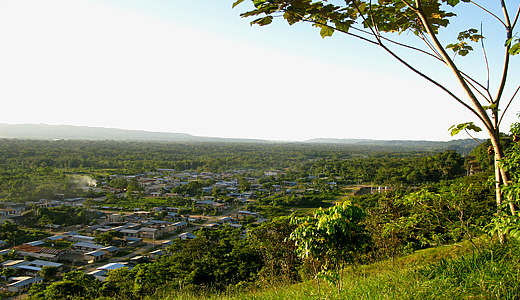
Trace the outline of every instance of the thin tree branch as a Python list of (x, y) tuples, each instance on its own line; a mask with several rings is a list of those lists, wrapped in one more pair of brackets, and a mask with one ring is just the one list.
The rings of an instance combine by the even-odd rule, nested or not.
[(332, 26), (318, 22), (306, 19), (302, 21), (329, 27), (338, 31), (361, 39), (369, 42), (372, 44), (378, 45), (400, 62), (417, 74), (422, 77), (429, 81), (447, 93), (458, 102), (473, 113), (485, 124), (486, 124), (477, 112), (477, 111), (470, 106), (459, 98), (449, 90), (441, 84), (432, 78), (416, 69), (384, 45), (368, 39), (364, 37), (357, 35), (351, 33), (347, 31), (337, 29)]
[[(505, 88), (506, 80), (507, 80), (509, 64), (510, 56), (509, 52), (510, 48), (510, 44), (508, 44), (505, 48), (505, 53), (503, 69), (502, 75), (499, 88), (497, 92), (497, 96), (495, 98), (495, 103), (498, 105), (501, 99), (501, 97)], [(506, 32), (506, 40), (509, 40), (512, 36), (512, 30), (510, 20), (504, 0), (501, 0), (502, 8), (504, 15), (506, 23), (505, 22)]]
[(505, 1), (504, 0), (500, 0), (505, 19), (505, 27), (507, 28), (511, 28), (511, 22), (508, 11), (506, 5)]
[[(374, 36), (377, 42), (363, 36), (352, 33), (348, 31), (340, 30), (330, 25), (319, 22), (300, 16), (302, 21), (328, 27), (351, 36), (355, 37), (370, 43), (378, 45), (411, 70), (440, 88), (451, 96), (458, 102), (469, 110), (479, 118), (490, 132), (494, 132), (495, 129), (489, 117), (471, 90), (472, 88), (480, 93), (475, 87), (466, 81), (465, 77), (476, 83), (473, 79), (459, 71), (449, 57), (440, 44), (428, 23), (426, 18), (420, 9), (420, 0), (416, 0), (417, 8), (414, 7), (405, 0), (400, 0), (413, 11), (416, 13), (432, 40), (434, 45), (441, 57), (437, 57), (432, 54), (414, 47), (403, 45), (403, 47), (420, 51), (442, 61), (451, 69), (469, 97), (475, 108), (470, 106), (459, 98), (440, 83), (416, 69), (405, 61), (399, 56), (382, 44), (383, 37), (375, 32), (373, 28), (370, 27), (371, 33), (352, 27), (351, 28), (358, 30), (366, 34)], [(365, 21), (367, 20), (360, 14)], [(477, 84), (481, 87), (483, 85)]]
[(413, 11), (418, 14), (419, 11), (418, 11), (420, 7), (420, 1), (416, 1), (417, 8), (412, 5), (405, 0), (401, 0), (401, 2), (402, 2), (407, 6)]
[[(479, 87), (484, 90), (488, 90), (482, 84), (478, 82), (474, 79), (462, 71), (459, 72), (464, 76), (465, 81), (466, 80), (468, 80), (472, 82)], [(484, 96), (485, 99), (488, 103), (492, 103), (492, 99), (490, 95), (489, 98), (489, 99)], [(474, 86), (472, 87), (476, 90), (477, 90)], [(478, 93), (482, 95), (482, 93), (480, 92)]]
[(360, 35), (354, 34), (348, 31), (341, 30), (327, 24), (325, 24), (315, 21), (307, 19), (302, 19), (302, 22), (313, 23), (311, 24), (316, 24), (329, 27), (335, 30), (354, 37), (358, 38), (362, 40), (370, 43), (375, 45), (379, 45), (378, 42), (374, 41)]
[(512, 30), (516, 25), (520, 15), (520, 4), (517, 10), (517, 13), (516, 13), (512, 26)]
[[(351, 26), (349, 29), (356, 30), (365, 34), (374, 36), (378, 41), (381, 39), (402, 47), (410, 49), (427, 55), (437, 59), (443, 61), (440, 55), (437, 51), (430, 47), (432, 51), (435, 55), (426, 51), (422, 49), (401, 43), (398, 42), (385, 37), (380, 34), (378, 29), (376, 27), (377, 33), (375, 33), (371, 27), (371, 32)], [(338, 29), (336, 27), (309, 19), (304, 16), (300, 14), (296, 14), (293, 12), (289, 12), (282, 9), (281, 12), (286, 13), (290, 13), (295, 15), (299, 17), (302, 21), (321, 25), (326, 26), (333, 29), (346, 34), (356, 37), (374, 44), (377, 44), (378, 42), (373, 41), (364, 37), (350, 33), (350, 32)], [(360, 12), (361, 17), (366, 20), (362, 14)], [(355, 7), (357, 8), (359, 13), (359, 8)], [(283, 17), (281, 16), (275, 16), (278, 17)]]
[[(491, 100), (491, 96), (489, 90), (490, 76), (490, 72), (488, 59), (484, 43), (484, 39), (482, 38), (481, 39), (481, 45), (484, 56), (487, 73), (487, 80), (486, 91), (487, 91), (490, 98)], [(483, 25), (481, 21), (481, 36), (483, 37)]]
[[(308, 22), (306, 23), (316, 24), (328, 27), (343, 33), (357, 38), (372, 44), (378, 45), (378, 43), (360, 35), (354, 34), (348, 31), (338, 29), (338, 28), (313, 20), (310, 19), (301, 14), (297, 14), (294, 12), (289, 12), (285, 10), (282, 10), (282, 12), (292, 14), (300, 18), (302, 22)], [(357, 29), (362, 32), (367, 33), (362, 30)], [(351, 27), (349, 28), (353, 28), (355, 27)]]
[(484, 94), (473, 85), (474, 80), (470, 78), (466, 78), (463, 73), (463, 75), (467, 83), (468, 84), (470, 85), (473, 90), (474, 90), (484, 98), (488, 103), (492, 103)]
[(466, 133), (466, 135), (467, 133), (469, 137), (470, 135), (470, 139), (471, 138), (481, 146), (485, 148), (486, 147), (475, 138), (471, 135), (467, 129), (464, 129)]
[[(370, 14), (370, 16), (372, 20), (372, 26), (369, 26), (369, 28), (372, 33), (372, 34), (376, 39), (378, 43), (378, 44), (382, 44), (381, 40), (381, 36), (377, 27), (373, 19), (373, 14)], [(357, 5), (355, 1), (352, 2), (363, 21), (364, 24), (368, 24), (366, 19), (364, 15), (362, 14), (360, 9), (358, 5)], [(374, 29), (373, 27), (374, 27), (376, 28)]]
[[(418, 16), (431, 39), (434, 44), (438, 50), (441, 54), (448, 67), (454, 74), (460, 84), (472, 103), (475, 108), (471, 110), (483, 123), (486, 127), (490, 133), (495, 132), (495, 128), (489, 117), (476, 97), (460, 72), (454, 63), (449, 57), (439, 41), (436, 36), (427, 19), (425, 15), (422, 11), (420, 7), (420, 0), (416, 0), (417, 5), (419, 8), (415, 10)], [(401, 0), (405, 3), (407, 3), (403, 0)]]
[(478, 7), (495, 18), (504, 26), (506, 27), (506, 24), (496, 15), (490, 11), (478, 4), (473, 1), (470, 1), (470, 3), (471, 3)]
[(499, 121), (499, 125), (501, 123), (504, 116), (510, 105), (515, 97), (519, 91), (520, 89), (520, 85), (519, 85), (516, 90), (515, 92), (509, 101), (506, 107), (502, 113), (502, 115)]
[[(417, 51), (442, 61), (443, 60), (439, 57), (422, 49), (404, 44), (398, 42), (390, 39), (383, 36), (380, 36), (381, 39), (390, 43), (407, 48), (412, 50)], [(350, 27), (350, 29), (353, 29), (364, 33), (370, 35), (372, 35), (372, 33), (366, 31), (355, 27)], [(338, 30), (338, 31), (343, 32), (343, 31)]]
[[(370, 16), (373, 25), (375, 29), (375, 33), (372, 29), (372, 27), (370, 27), (371, 30), (374, 34), (379, 43), (381, 43), (381, 37), (382, 37), (376, 23), (373, 18), (373, 13), (371, 13)], [(359, 8), (355, 2), (352, 3), (355, 5), (356, 9), (361, 17), (364, 19), (364, 18)], [(372, 3), (370, 0), (370, 11), (372, 11)], [(366, 20), (364, 20), (365, 22), (366, 24)]]
[(385, 46), (382, 43), (380, 46), (391, 55), (400, 62), (417, 74), (422, 77), (429, 81), (440, 88), (465, 107), (478, 116), (477, 112), (470, 106), (463, 101), (441, 84), (436, 81), (435, 80), (416, 69), (401, 58)]
[(440, 54), (431, 43), (424, 34), (423, 32), (420, 32), (420, 35), (417, 36), (429, 47), (431, 51), (435, 53), (435, 54), (438, 58), (440, 61), (444, 62)]

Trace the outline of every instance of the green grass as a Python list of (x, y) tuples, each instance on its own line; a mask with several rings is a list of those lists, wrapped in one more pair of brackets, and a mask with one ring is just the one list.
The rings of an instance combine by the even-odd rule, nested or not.
[(150, 300), (163, 299), (169, 300), (178, 299), (246, 299), (251, 300), (284, 299), (369, 299), (373, 300), (382, 299), (520, 299), (520, 243), (512, 242), (505, 246), (490, 244), (479, 252), (467, 242), (459, 245), (444, 246), (418, 251), (410, 255), (397, 259), (361, 266), (352, 267), (345, 270), (342, 290), (339, 294), (337, 289), (325, 283), (313, 280), (295, 284), (281, 282), (260, 284), (233, 288), (225, 292), (208, 291), (180, 292), (174, 287), (161, 289), (152, 297), (146, 298)]
[(52, 242), (46, 241), (45, 243), (45, 247), (49, 247), (57, 249), (68, 249), (73, 243), (74, 242), (64, 241), (56, 241)]

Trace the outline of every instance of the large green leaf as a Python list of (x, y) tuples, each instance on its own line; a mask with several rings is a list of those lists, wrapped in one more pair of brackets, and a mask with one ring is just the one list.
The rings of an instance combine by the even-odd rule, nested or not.
[(451, 136), (457, 135), (460, 131), (465, 130), (471, 130), (475, 132), (479, 132), (483, 130), (472, 122), (466, 122), (468, 123), (463, 123), (456, 125), (451, 126), (448, 130), (449, 131), (451, 131)]
[(513, 37), (509, 39), (508, 39), (505, 45), (506, 47), (510, 45), (509, 54), (514, 55), (520, 54), (520, 38), (517, 38)]
[(452, 50), (457, 54), (462, 56), (466, 56), (469, 52), (473, 50), (473, 46), (472, 48), (465, 40), (469, 40), (475, 42), (477, 42), (484, 38), (483, 36), (479, 34), (477, 29), (468, 29), (468, 30), (460, 32), (458, 36), (459, 43), (446, 45), (448, 46), (445, 47)]
[(265, 16), (267, 17), (259, 18), (255, 20), (250, 23), (251, 25), (256, 24), (257, 24), (261, 26), (270, 25), (268, 24), (272, 23), (273, 17), (271, 16)]
[(328, 26), (322, 26), (320, 33), (320, 34), (322, 37), (323, 38), (330, 36), (332, 36), (334, 32), (334, 29)]

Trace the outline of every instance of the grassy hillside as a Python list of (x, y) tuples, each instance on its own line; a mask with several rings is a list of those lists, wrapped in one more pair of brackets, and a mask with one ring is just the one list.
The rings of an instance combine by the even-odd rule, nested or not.
[(179, 299), (249, 299), (253, 300), (282, 299), (401, 299), (520, 299), (520, 270), (518, 266), (520, 255), (520, 247), (518, 242), (510, 242), (504, 246), (485, 242), (479, 251), (473, 244), (466, 243), (444, 246), (417, 251), (413, 254), (396, 259), (363, 266), (355, 266), (344, 271), (343, 290), (338, 293), (337, 288), (315, 280), (309, 280), (302, 283), (292, 284), (280, 282), (266, 283), (262, 286), (237, 287), (224, 293), (202, 292), (177, 292), (174, 285), (157, 291), (149, 300), (164, 299), (168, 300)]

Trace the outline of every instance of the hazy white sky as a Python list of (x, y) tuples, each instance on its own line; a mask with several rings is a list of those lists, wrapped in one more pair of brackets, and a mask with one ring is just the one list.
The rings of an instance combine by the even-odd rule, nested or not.
[[(186, 133), (201, 136), (227, 137), (298, 141), (317, 137), (425, 140), (450, 140), (448, 129), (453, 124), (476, 120), (471, 114), (440, 90), (415, 75), (377, 48), (339, 34), (324, 40), (319, 35), (319, 31), (307, 25), (288, 26), (282, 19), (267, 27), (249, 26), (251, 20), (239, 18), (239, 14), (248, 9), (248, 3), (231, 10), (232, 0), (0, 0), (0, 123), (18, 124), (25, 123), (61, 124)], [(421, 62), (423, 69), (456, 90), (456, 85), (450, 83), (451, 75), (431, 60), (407, 55), (412, 61)], [(501, 30), (486, 39), (489, 55), (498, 54), (499, 59), (491, 61), (492, 72), (500, 72), (501, 54), (492, 50), (493, 37), (502, 42)], [(519, 57), (514, 57), (507, 95), (520, 83)], [(476, 50), (477, 63), (468, 66), (478, 79), (485, 79), (485, 67)], [(511, 108), (502, 128), (507, 132), (510, 123), (517, 120), (516, 113), (520, 110), (519, 99)], [(480, 19), (475, 17), (472, 23), (459, 28), (480, 27)], [(495, 32), (496, 28), (486, 21), (483, 32)]]

